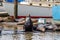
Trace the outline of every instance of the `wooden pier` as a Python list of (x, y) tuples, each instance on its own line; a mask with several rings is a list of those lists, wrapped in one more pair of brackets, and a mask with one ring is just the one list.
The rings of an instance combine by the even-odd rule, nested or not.
[[(2, 25), (3, 26), (5, 30), (14, 30), (14, 27), (17, 27), (18, 30), (24, 30), (23, 27), (23, 26), (25, 22), (24, 20), (26, 19), (23, 19), (23, 21), (17, 22), (3, 22)], [(37, 19), (32, 19), (33, 21), (33, 25), (37, 25), (38, 23), (37, 24)], [(50, 19), (49, 18), (45, 20), (48, 22), (50, 21), (48, 20), (50, 20), (51, 23), (52, 19)], [(58, 27), (57, 28), (58, 30)]]

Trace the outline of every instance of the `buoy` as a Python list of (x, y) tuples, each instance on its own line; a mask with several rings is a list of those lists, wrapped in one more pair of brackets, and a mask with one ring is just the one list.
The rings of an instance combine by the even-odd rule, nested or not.
[(33, 30), (33, 23), (31, 19), (30, 14), (26, 17), (26, 19), (24, 25), (25, 32), (29, 31), (28, 32), (34, 31)]

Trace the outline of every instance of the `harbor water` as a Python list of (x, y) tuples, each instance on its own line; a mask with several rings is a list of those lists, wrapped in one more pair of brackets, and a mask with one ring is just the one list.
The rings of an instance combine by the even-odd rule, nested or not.
[(15, 34), (3, 34), (0, 36), (0, 40), (60, 40), (60, 32), (44, 32), (46, 33), (38, 32), (21, 32), (18, 34), (13, 35)]

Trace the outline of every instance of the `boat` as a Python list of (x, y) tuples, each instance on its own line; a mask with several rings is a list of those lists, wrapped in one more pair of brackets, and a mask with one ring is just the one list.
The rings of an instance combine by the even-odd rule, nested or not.
[[(39, 17), (44, 18), (51, 18), (52, 16), (52, 6), (55, 5), (60, 4), (60, 3), (51, 2), (49, 1), (50, 2), (46, 1), (45, 2), (43, 1), (41, 2), (36, 3), (38, 2), (18, 2), (18, 18), (25, 18), (27, 14), (30, 14), (32, 18), (41, 18)], [(10, 16), (14, 16), (14, 3), (12, 2), (7, 2), (3, 0), (3, 6), (6, 10)]]
[[(36, 0), (30, 0), (29, 2), (28, 0), (24, 0), (23, 2), (18, 2), (18, 18), (25, 18), (27, 14), (30, 14), (32, 18), (40, 18), (41, 17), (41, 18), (52, 18), (52, 7), (54, 5), (60, 4), (59, 1), (57, 1), (57, 0), (53, 1), (53, 0), (50, 1), (38, 1), (36, 2)], [(3, 0), (2, 4), (3, 3), (3, 6), (7, 13), (8, 13), (10, 16), (14, 16), (14, 3), (13, 2), (8, 2), (9, 1)], [(56, 2), (57, 1), (57, 2)]]

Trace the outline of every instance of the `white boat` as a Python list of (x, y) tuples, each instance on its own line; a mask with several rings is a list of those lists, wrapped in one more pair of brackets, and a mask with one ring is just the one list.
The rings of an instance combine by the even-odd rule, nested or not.
[[(20, 2), (19, 4), (18, 2), (18, 18), (24, 17), (28, 14), (32, 15), (31, 16), (31, 17), (38, 18), (38, 17), (49, 18), (50, 17), (51, 19), (52, 15), (52, 6), (56, 4), (60, 4), (60, 3), (48, 2), (40, 2), (36, 3), (37, 2), (34, 3), (33, 1), (31, 6), (30, 3), (32, 2), (28, 3), (24, 2)], [(14, 3), (7, 2), (3, 2), (3, 6), (6, 10), (10, 16), (14, 16)]]

